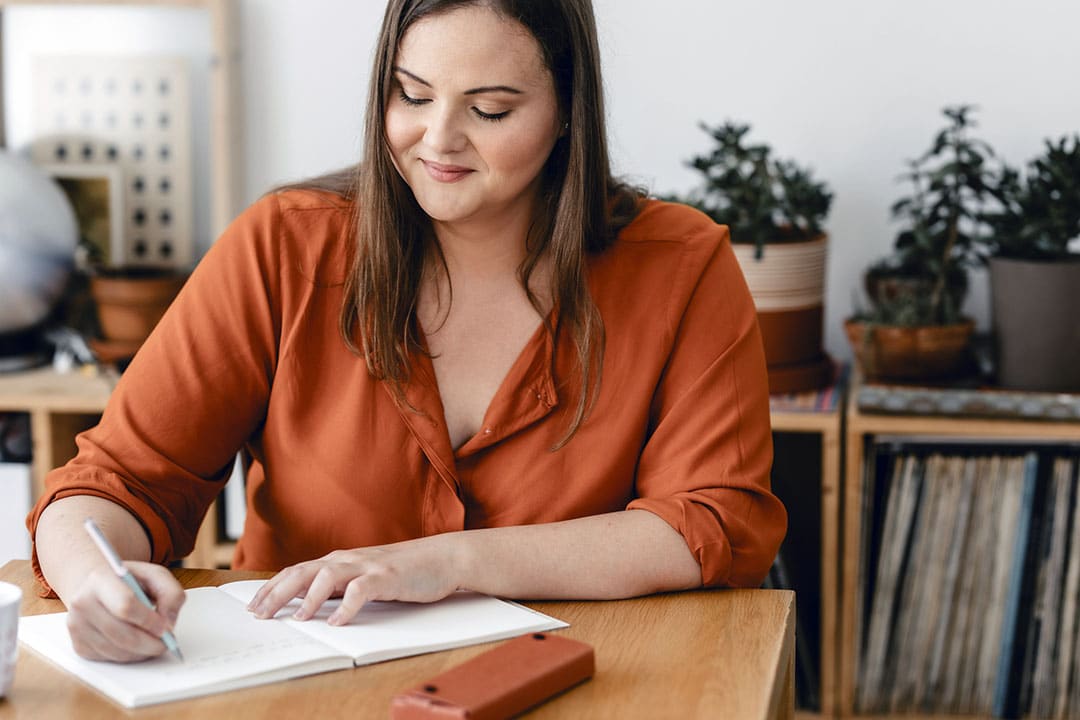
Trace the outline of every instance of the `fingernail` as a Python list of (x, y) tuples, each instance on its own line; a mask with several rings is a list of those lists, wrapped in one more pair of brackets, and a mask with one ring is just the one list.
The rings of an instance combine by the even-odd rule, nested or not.
[(300, 608), (295, 611), (293, 615), (294, 619), (302, 621), (308, 619), (309, 615), (303, 608)]
[(340, 625), (343, 621), (343, 617), (341, 613), (336, 611), (330, 615), (327, 621), (329, 625)]

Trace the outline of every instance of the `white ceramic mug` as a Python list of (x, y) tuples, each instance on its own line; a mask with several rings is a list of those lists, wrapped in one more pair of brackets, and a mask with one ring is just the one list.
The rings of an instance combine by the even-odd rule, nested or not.
[(4, 582), (0, 582), (0, 698), (5, 697), (14, 679), (16, 661), (18, 648), (17, 637), (20, 606), (22, 597), (22, 591), (18, 586)]

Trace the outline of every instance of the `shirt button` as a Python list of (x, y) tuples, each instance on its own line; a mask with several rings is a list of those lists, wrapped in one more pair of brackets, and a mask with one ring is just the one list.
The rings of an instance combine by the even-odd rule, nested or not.
[(492, 433), (492, 429), (489, 427), (490, 428), (485, 428), (484, 431), (485, 434), (490, 434)]

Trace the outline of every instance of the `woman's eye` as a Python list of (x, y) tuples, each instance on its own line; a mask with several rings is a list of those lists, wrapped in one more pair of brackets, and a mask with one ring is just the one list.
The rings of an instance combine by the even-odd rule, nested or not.
[(488, 113), (474, 107), (473, 112), (480, 118), (489, 121), (498, 122), (510, 114), (510, 111), (505, 111), (497, 113)]
[[(433, 101), (429, 99), (412, 97), (403, 89), (399, 87), (398, 92), (399, 99), (406, 105), (414, 107), (425, 105)], [(478, 118), (487, 121), (496, 122), (501, 120), (510, 114), (509, 110), (501, 112), (493, 113), (486, 112), (474, 106), (472, 110)]]
[(401, 101), (410, 106), (419, 106), (431, 102), (428, 100), (414, 98), (410, 96), (402, 89), (399, 92), (399, 97)]

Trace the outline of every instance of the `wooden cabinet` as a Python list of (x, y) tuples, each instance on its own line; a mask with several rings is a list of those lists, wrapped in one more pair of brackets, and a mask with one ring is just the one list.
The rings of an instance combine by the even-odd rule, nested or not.
[[(44, 491), (44, 478), (49, 471), (66, 463), (76, 454), (75, 436), (98, 423), (117, 379), (115, 373), (108, 372), (85, 374), (78, 372), (59, 374), (48, 368), (0, 375), (0, 412), (27, 412), (30, 417), (33, 448), (31, 497), (36, 500)], [(230, 565), (233, 544), (218, 539), (217, 506), (211, 508), (200, 530), (194, 551), (183, 561), (186, 566), (209, 568)]]
[(97, 423), (115, 384), (115, 376), (107, 373), (88, 375), (80, 373), (58, 374), (48, 368), (31, 371), (0, 375), (0, 412), (20, 412), (29, 414), (33, 444), (32, 477), (32, 497), (38, 498), (44, 490), (44, 478), (48, 471), (65, 463), (75, 455), (74, 436)]
[[(857, 385), (853, 387), (846, 411), (846, 467), (848, 480), (845, 484), (842, 512), (844, 523), (842, 543), (842, 588), (840, 605), (839, 674), (837, 709), (840, 717), (854, 717), (859, 653), (857, 633), (859, 568), (864, 559), (860, 557), (864, 525), (869, 519), (864, 517), (863, 474), (868, 443), (876, 436), (944, 439), (961, 444), (980, 441), (985, 449), (987, 440), (1016, 443), (1053, 441), (1065, 443), (1080, 442), (1080, 423), (1041, 420), (987, 419), (918, 415), (863, 414), (857, 407)], [(953, 717), (935, 713), (934, 718)]]
[[(821, 507), (815, 518), (805, 519), (805, 526), (818, 529), (820, 548), (818, 585), (821, 595), (817, 598), (820, 646), (817, 671), (818, 675), (820, 713), (798, 712), (800, 718), (835, 717), (836, 691), (839, 585), (840, 498), (842, 477), (843, 399), (827, 410), (798, 411), (774, 397), (771, 418), (778, 456), (775, 466), (782, 465), (785, 436), (798, 436), (818, 443), (820, 465), (815, 474), (811, 468), (797, 474), (796, 483), (802, 487), (793, 487), (790, 483), (780, 486), (774, 478), (774, 489), (785, 503), (789, 514), (789, 531), (794, 531), (797, 519), (794, 515), (806, 509), (796, 498), (808, 498), (807, 505)], [(830, 392), (843, 394), (844, 388), (842, 382)], [(800, 596), (796, 602), (808, 602)]]

